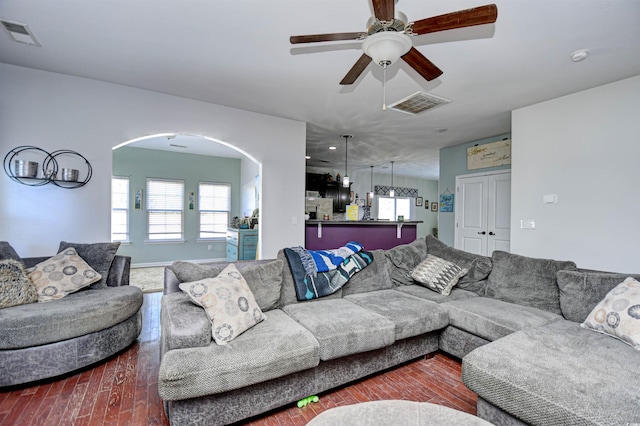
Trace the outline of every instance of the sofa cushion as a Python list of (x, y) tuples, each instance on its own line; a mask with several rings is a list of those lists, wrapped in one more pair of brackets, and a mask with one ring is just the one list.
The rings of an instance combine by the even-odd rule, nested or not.
[(179, 288), (187, 294), (195, 304), (203, 307), (212, 324), (212, 336), (217, 344), (225, 345), (247, 330), (267, 318), (265, 314), (261, 311), (246, 282), (232, 262), (216, 277), (193, 282), (181, 283)]
[(450, 247), (432, 235), (426, 235), (427, 254), (431, 254), (449, 261), (468, 271), (458, 282), (457, 286), (462, 289), (473, 291), (480, 295), (484, 295), (486, 281), (484, 281), (488, 276), (492, 269), (492, 262), (490, 257), (475, 254)]
[(488, 340), (493, 341), (519, 330), (530, 327), (544, 325), (556, 320), (563, 319), (560, 315), (534, 308), (483, 297), (476, 297), (448, 302), (443, 302), (440, 306), (448, 310), (450, 325)]
[(129, 286), (100, 289), (89, 289), (71, 294), (64, 298), (46, 303), (39, 303), (16, 306), (6, 309), (0, 310), (0, 349), (17, 349), (52, 343), (77, 337), (105, 329), (125, 321), (137, 312), (141, 308), (143, 297), (140, 288)]
[(160, 364), (158, 380), (158, 393), (163, 400), (179, 400), (224, 392), (244, 387), (315, 367), (319, 364), (319, 344), (311, 333), (279, 309), (269, 311), (269, 319), (258, 324), (223, 347), (212, 342), (209, 346), (173, 350), (165, 353)]
[(457, 284), (460, 277), (466, 274), (467, 270), (461, 268), (457, 265), (453, 263), (433, 255), (428, 254), (426, 259), (421, 262), (412, 270), (410, 275), (417, 283), (426, 287), (445, 296), (449, 295), (453, 286)]
[(175, 349), (203, 346), (208, 346), (212, 340), (212, 327), (210, 321), (201, 307), (194, 304), (191, 300), (189, 296), (182, 292), (179, 292), (161, 296), (161, 316), (162, 338), (163, 351)]
[(569, 320), (577, 322), (583, 322), (596, 305), (605, 297), (608, 292), (628, 277), (632, 277), (640, 281), (640, 274), (620, 274), (601, 272), (571, 271), (558, 271), (557, 278), (560, 296), (560, 306), (564, 317)]
[(593, 310), (581, 325), (585, 328), (614, 337), (632, 346), (637, 350), (640, 350), (640, 282), (631, 277), (629, 277), (609, 292), (606, 296)]
[(395, 324), (390, 320), (344, 299), (337, 300), (320, 300), (285, 306), (283, 310), (312, 333), (320, 345), (320, 359), (324, 361), (381, 348), (391, 345), (395, 340)]
[(414, 285), (396, 287), (395, 290), (431, 301), (438, 303), (462, 299), (466, 299), (472, 297), (479, 297), (476, 293), (466, 290), (459, 289), (454, 287), (449, 295), (446, 296), (431, 290), (418, 284)]
[(355, 303), (392, 321), (395, 325), (395, 341), (441, 329), (449, 324), (447, 312), (436, 303), (390, 289), (345, 296), (345, 299)]
[(79, 256), (74, 248), (70, 247), (65, 249), (56, 255), (28, 269), (29, 278), (37, 288), (38, 302), (45, 302), (60, 299), (66, 296), (101, 280), (101, 275)]
[(354, 274), (342, 288), (343, 292), (343, 296), (351, 294), (361, 293), (392, 288), (393, 286), (387, 270), (387, 261), (384, 250), (374, 250), (370, 252), (373, 257), (373, 261), (365, 268)]
[(80, 257), (102, 276), (100, 280), (92, 284), (90, 288), (96, 289), (107, 287), (107, 279), (111, 265), (116, 255), (121, 242), (90, 243), (88, 244), (73, 243), (62, 241), (59, 245), (58, 253), (70, 247), (74, 248)]
[(21, 261), (20, 257), (9, 243), (5, 241), (0, 241), (0, 260), (9, 259), (15, 260), (17, 261)]
[(575, 262), (533, 258), (495, 250), (492, 255), (493, 268), (488, 278), (486, 296), (510, 302), (545, 310), (557, 314), (561, 314), (559, 298), (559, 293), (556, 276), (559, 270), (576, 270)]
[(422, 261), (427, 257), (426, 242), (424, 238), (419, 238), (410, 243), (397, 246), (385, 251), (385, 255), (388, 260), (387, 265), (392, 282), (395, 286), (408, 285), (414, 284), (414, 281), (410, 274), (413, 269)]
[(37, 302), (38, 298), (37, 289), (28, 277), (23, 264), (19, 261), (11, 259), (0, 260), (0, 309)]
[(531, 328), (514, 333), (504, 338), (476, 349), (462, 359), (462, 377), (465, 385), (485, 400), (530, 424), (554, 425), (640, 424), (640, 357), (634, 349), (618, 340), (583, 329), (575, 322), (559, 320), (542, 327)]
[[(278, 307), (282, 282), (282, 271), (283, 263), (280, 259), (264, 263), (248, 262), (241, 262), (235, 263), (238, 270), (242, 275), (246, 281), (257, 303), (264, 312)], [(198, 281), (207, 278), (216, 278), (224, 268), (228, 266), (228, 262), (209, 265), (181, 261), (177, 261), (172, 264), (171, 268), (180, 282), (189, 282)]]

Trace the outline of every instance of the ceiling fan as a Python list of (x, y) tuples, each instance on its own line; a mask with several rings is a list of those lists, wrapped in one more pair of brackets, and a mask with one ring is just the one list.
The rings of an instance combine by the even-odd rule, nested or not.
[(291, 36), (289, 41), (293, 44), (349, 40), (363, 40), (362, 48), (364, 52), (341, 81), (340, 85), (348, 85), (353, 84), (366, 68), (372, 60), (385, 69), (390, 65), (397, 61), (400, 57), (428, 81), (435, 79), (444, 72), (417, 50), (412, 44), (411, 36), (419, 35), (472, 26), (494, 23), (497, 18), (497, 5), (491, 4), (449, 13), (412, 22), (409, 22), (403, 13), (395, 10), (395, 0), (372, 0), (374, 15), (368, 20), (366, 32), (354, 32)]

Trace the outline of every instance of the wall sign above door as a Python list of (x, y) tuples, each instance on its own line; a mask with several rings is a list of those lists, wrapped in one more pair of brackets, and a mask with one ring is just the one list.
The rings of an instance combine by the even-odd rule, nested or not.
[(511, 139), (504, 140), (467, 148), (467, 169), (470, 170), (493, 167), (511, 164)]

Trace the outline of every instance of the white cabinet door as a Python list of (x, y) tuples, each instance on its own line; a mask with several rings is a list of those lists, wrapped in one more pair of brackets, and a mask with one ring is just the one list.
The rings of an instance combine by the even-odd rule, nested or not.
[(495, 250), (510, 251), (510, 211), (511, 173), (507, 172), (481, 175), (462, 176), (456, 178), (456, 201), (455, 216), (456, 220), (455, 239), (455, 248), (469, 252), (489, 256)]

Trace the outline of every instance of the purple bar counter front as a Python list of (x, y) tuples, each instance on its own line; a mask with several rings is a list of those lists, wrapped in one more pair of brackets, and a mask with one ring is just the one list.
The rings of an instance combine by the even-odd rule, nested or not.
[(416, 239), (417, 233), (417, 224), (423, 221), (410, 221), (402, 222), (380, 221), (316, 220), (306, 220), (306, 231), (305, 248), (311, 250), (332, 249), (341, 247), (351, 241), (359, 242), (368, 250), (383, 249), (387, 250), (398, 245), (410, 243)]

